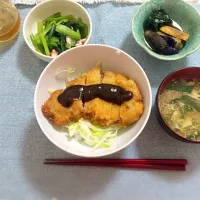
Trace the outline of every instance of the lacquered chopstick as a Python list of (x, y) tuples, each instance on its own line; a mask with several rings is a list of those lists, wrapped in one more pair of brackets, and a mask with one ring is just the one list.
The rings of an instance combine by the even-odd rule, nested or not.
[(68, 165), (83, 166), (100, 167), (107, 167), (120, 168), (137, 169), (149, 169), (166, 170), (184, 171), (186, 171), (185, 165), (159, 165), (141, 164), (137, 164), (117, 163), (119, 164), (113, 163), (81, 163), (65, 162), (47, 161), (43, 163), (45, 164), (52, 165), (70, 166)]
[(187, 165), (188, 163), (186, 159), (55, 159), (51, 158), (49, 159), (45, 159), (45, 161), (58, 162), (75, 163), (116, 163), (131, 164), (129, 163), (136, 164), (141, 164), (162, 165)]

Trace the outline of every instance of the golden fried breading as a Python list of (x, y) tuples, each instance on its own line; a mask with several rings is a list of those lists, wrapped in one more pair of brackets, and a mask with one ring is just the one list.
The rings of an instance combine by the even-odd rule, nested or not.
[(57, 99), (59, 95), (64, 91), (62, 90), (58, 90), (54, 92), (53, 92), (50, 97), (45, 103), (42, 107), (42, 111), (45, 116), (51, 121), (55, 124), (60, 126), (65, 125), (71, 122), (71, 120), (70, 118), (72, 114), (70, 109), (64, 107), (59, 103)]
[(77, 78), (73, 80), (68, 82), (66, 86), (69, 87), (75, 85), (85, 85), (86, 80), (86, 76), (79, 76), (81, 77), (77, 77)]
[[(86, 84), (84, 85), (88, 85), (99, 84), (101, 83), (101, 68), (99, 67), (95, 67), (93, 68), (87, 72), (86, 79)], [(100, 99), (98, 98), (96, 98), (90, 101), (85, 103), (84, 106), (84, 110), (85, 118), (89, 118), (90, 120), (95, 121), (95, 112), (98, 106), (99, 101)]]
[(139, 119), (143, 112), (144, 108), (140, 91), (137, 85), (134, 80), (128, 78), (122, 74), (109, 71), (105, 71), (101, 76), (101, 67), (95, 67), (89, 70), (85, 76), (81, 76), (67, 83), (67, 87), (75, 85), (90, 85), (103, 83), (116, 85), (121, 87), (128, 91), (132, 91), (134, 97), (130, 100), (125, 102), (120, 106), (116, 104), (110, 103), (99, 98), (96, 98), (83, 104), (82, 100), (78, 100), (74, 101), (70, 108), (65, 108), (58, 102), (57, 98), (64, 90), (58, 90), (51, 94), (50, 98), (48, 99), (42, 107), (43, 114), (55, 124), (58, 125), (65, 125), (71, 122), (84, 118), (98, 123), (102, 125), (120, 124), (123, 126), (127, 126), (133, 123)]
[(130, 91), (133, 93), (133, 97), (131, 100), (127, 101), (124, 102), (120, 107), (120, 111), (121, 125), (123, 126), (127, 126), (133, 123), (139, 119), (143, 112), (144, 108), (143, 102), (142, 101), (142, 97), (139, 89), (137, 85), (134, 80), (128, 79), (123, 75), (121, 74), (117, 74), (116, 79), (117, 77), (117, 85), (123, 87), (125, 90)]
[(142, 101), (137, 101), (133, 99), (133, 100), (128, 101), (123, 103), (120, 108), (120, 112), (121, 124), (123, 126), (127, 126), (133, 123), (139, 119), (142, 114), (144, 109), (144, 105), (143, 105)]
[[(109, 125), (114, 124), (120, 121), (120, 106), (112, 103), (110, 103), (106, 101), (99, 99), (97, 108), (95, 112), (95, 118), (94, 116), (95, 121), (103, 125)], [(103, 83), (116, 85), (116, 73), (109, 71), (105, 71), (103, 74), (102, 84)]]
[[(57, 99), (59, 95), (64, 91), (62, 90), (58, 90), (54, 92), (53, 92), (50, 97), (42, 107), (42, 111), (45, 116), (55, 124), (58, 125), (65, 125), (69, 123), (77, 120), (81, 118), (82, 117), (83, 109), (83, 105), (81, 100), (74, 101), (70, 108), (66, 108), (61, 105), (58, 101)], [(85, 79), (87, 79), (83, 76), (81, 76), (69, 82), (68, 81), (67, 87), (69, 87), (73, 85), (85, 85)]]
[[(84, 109), (83, 105), (82, 100), (76, 100), (76, 102), (75, 100), (71, 106), (71, 110), (73, 114), (73, 117), (74, 121), (79, 120), (81, 117), (82, 119), (83, 111), (84, 113)], [(80, 76), (73, 80), (68, 82), (67, 84), (67, 88), (68, 87), (75, 85), (85, 85), (86, 79), (86, 77), (84, 76)]]
[[(120, 121), (120, 106), (116, 104), (112, 104), (111, 109), (110, 118), (112, 122), (110, 123), (112, 124), (119, 123)], [(109, 71), (105, 71), (104, 74), (104, 82), (110, 84), (117, 85), (117, 74), (113, 72)]]

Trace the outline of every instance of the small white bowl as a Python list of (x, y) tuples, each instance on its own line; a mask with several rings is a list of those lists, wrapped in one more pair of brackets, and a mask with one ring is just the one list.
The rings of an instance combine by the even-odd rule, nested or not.
[(85, 23), (88, 25), (88, 36), (86, 41), (85, 44), (88, 44), (91, 38), (92, 30), (92, 22), (90, 17), (88, 13), (84, 7), (77, 3), (73, 1), (67, 0), (48, 0), (39, 4), (32, 9), (28, 14), (25, 19), (23, 27), (23, 35), (26, 43), (31, 50), (36, 56), (45, 61), (48, 62), (52, 61), (54, 58), (47, 56), (36, 51), (30, 39), (30, 35), (32, 34), (36, 34), (37, 32), (37, 22), (43, 20), (48, 17), (60, 11), (62, 15), (72, 15), (76, 17), (80, 17), (83, 21)]
[[(37, 83), (35, 91), (34, 100), (34, 108), (36, 117), (40, 127), (49, 140), (57, 146), (65, 151), (79, 156), (88, 157), (97, 157), (112, 154), (124, 148), (136, 139), (142, 131), (146, 124), (150, 114), (151, 109), (152, 101), (151, 89), (149, 81), (145, 73), (139, 64), (130, 56), (126, 53), (118, 49), (111, 47), (103, 45), (87, 45), (79, 47), (64, 52), (56, 58), (50, 63), (47, 66), (42, 73)], [(102, 61), (103, 66), (103, 70), (110, 70), (116, 72), (122, 73), (135, 80), (139, 87), (143, 96), (144, 104), (145, 109), (143, 114), (139, 120), (134, 124), (129, 126), (122, 134), (118, 135), (114, 144), (109, 148), (104, 148), (92, 150), (93, 149), (82, 144), (75, 140), (70, 141), (66, 138), (66, 134), (57, 129), (46, 119), (41, 111), (41, 108), (44, 103), (49, 97), (48, 88), (56, 89), (64, 89), (65, 87), (64, 80), (55, 79), (55, 75), (58, 71), (69, 68), (75, 68), (74, 78), (84, 72), (86, 72), (93, 67), (94, 67), (97, 61)]]

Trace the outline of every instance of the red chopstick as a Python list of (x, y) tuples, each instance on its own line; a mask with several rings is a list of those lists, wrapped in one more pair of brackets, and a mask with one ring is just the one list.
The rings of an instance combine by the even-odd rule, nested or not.
[(183, 159), (45, 159), (44, 164), (55, 165), (64, 165), (64, 166), (68, 165), (85, 166), (106, 167), (121, 168), (144, 169), (148, 169), (169, 170), (184, 171), (186, 170), (187, 160)]
[(72, 163), (70, 162), (77, 163), (113, 163), (132, 164), (145, 164), (158, 165), (156, 164), (165, 165), (187, 165), (188, 163), (189, 162), (185, 159), (58, 159), (48, 158), (50, 159), (45, 159), (46, 162), (63, 162)]
[(44, 164), (59, 165), (67, 165), (86, 166), (103, 167), (123, 168), (136, 169), (151, 169), (168, 170), (183, 171), (187, 170), (186, 169), (185, 165), (158, 165), (140, 164), (119, 164), (97, 163), (74, 163), (56, 162), (44, 162)]

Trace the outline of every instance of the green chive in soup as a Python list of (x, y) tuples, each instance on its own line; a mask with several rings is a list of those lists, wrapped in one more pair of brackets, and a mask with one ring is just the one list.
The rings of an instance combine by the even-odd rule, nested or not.
[(181, 136), (187, 139), (194, 141), (200, 141), (200, 83), (199, 81), (183, 79), (175, 79), (168, 84), (165, 88), (161, 95), (159, 95), (158, 99), (160, 112), (164, 120), (172, 130)]

